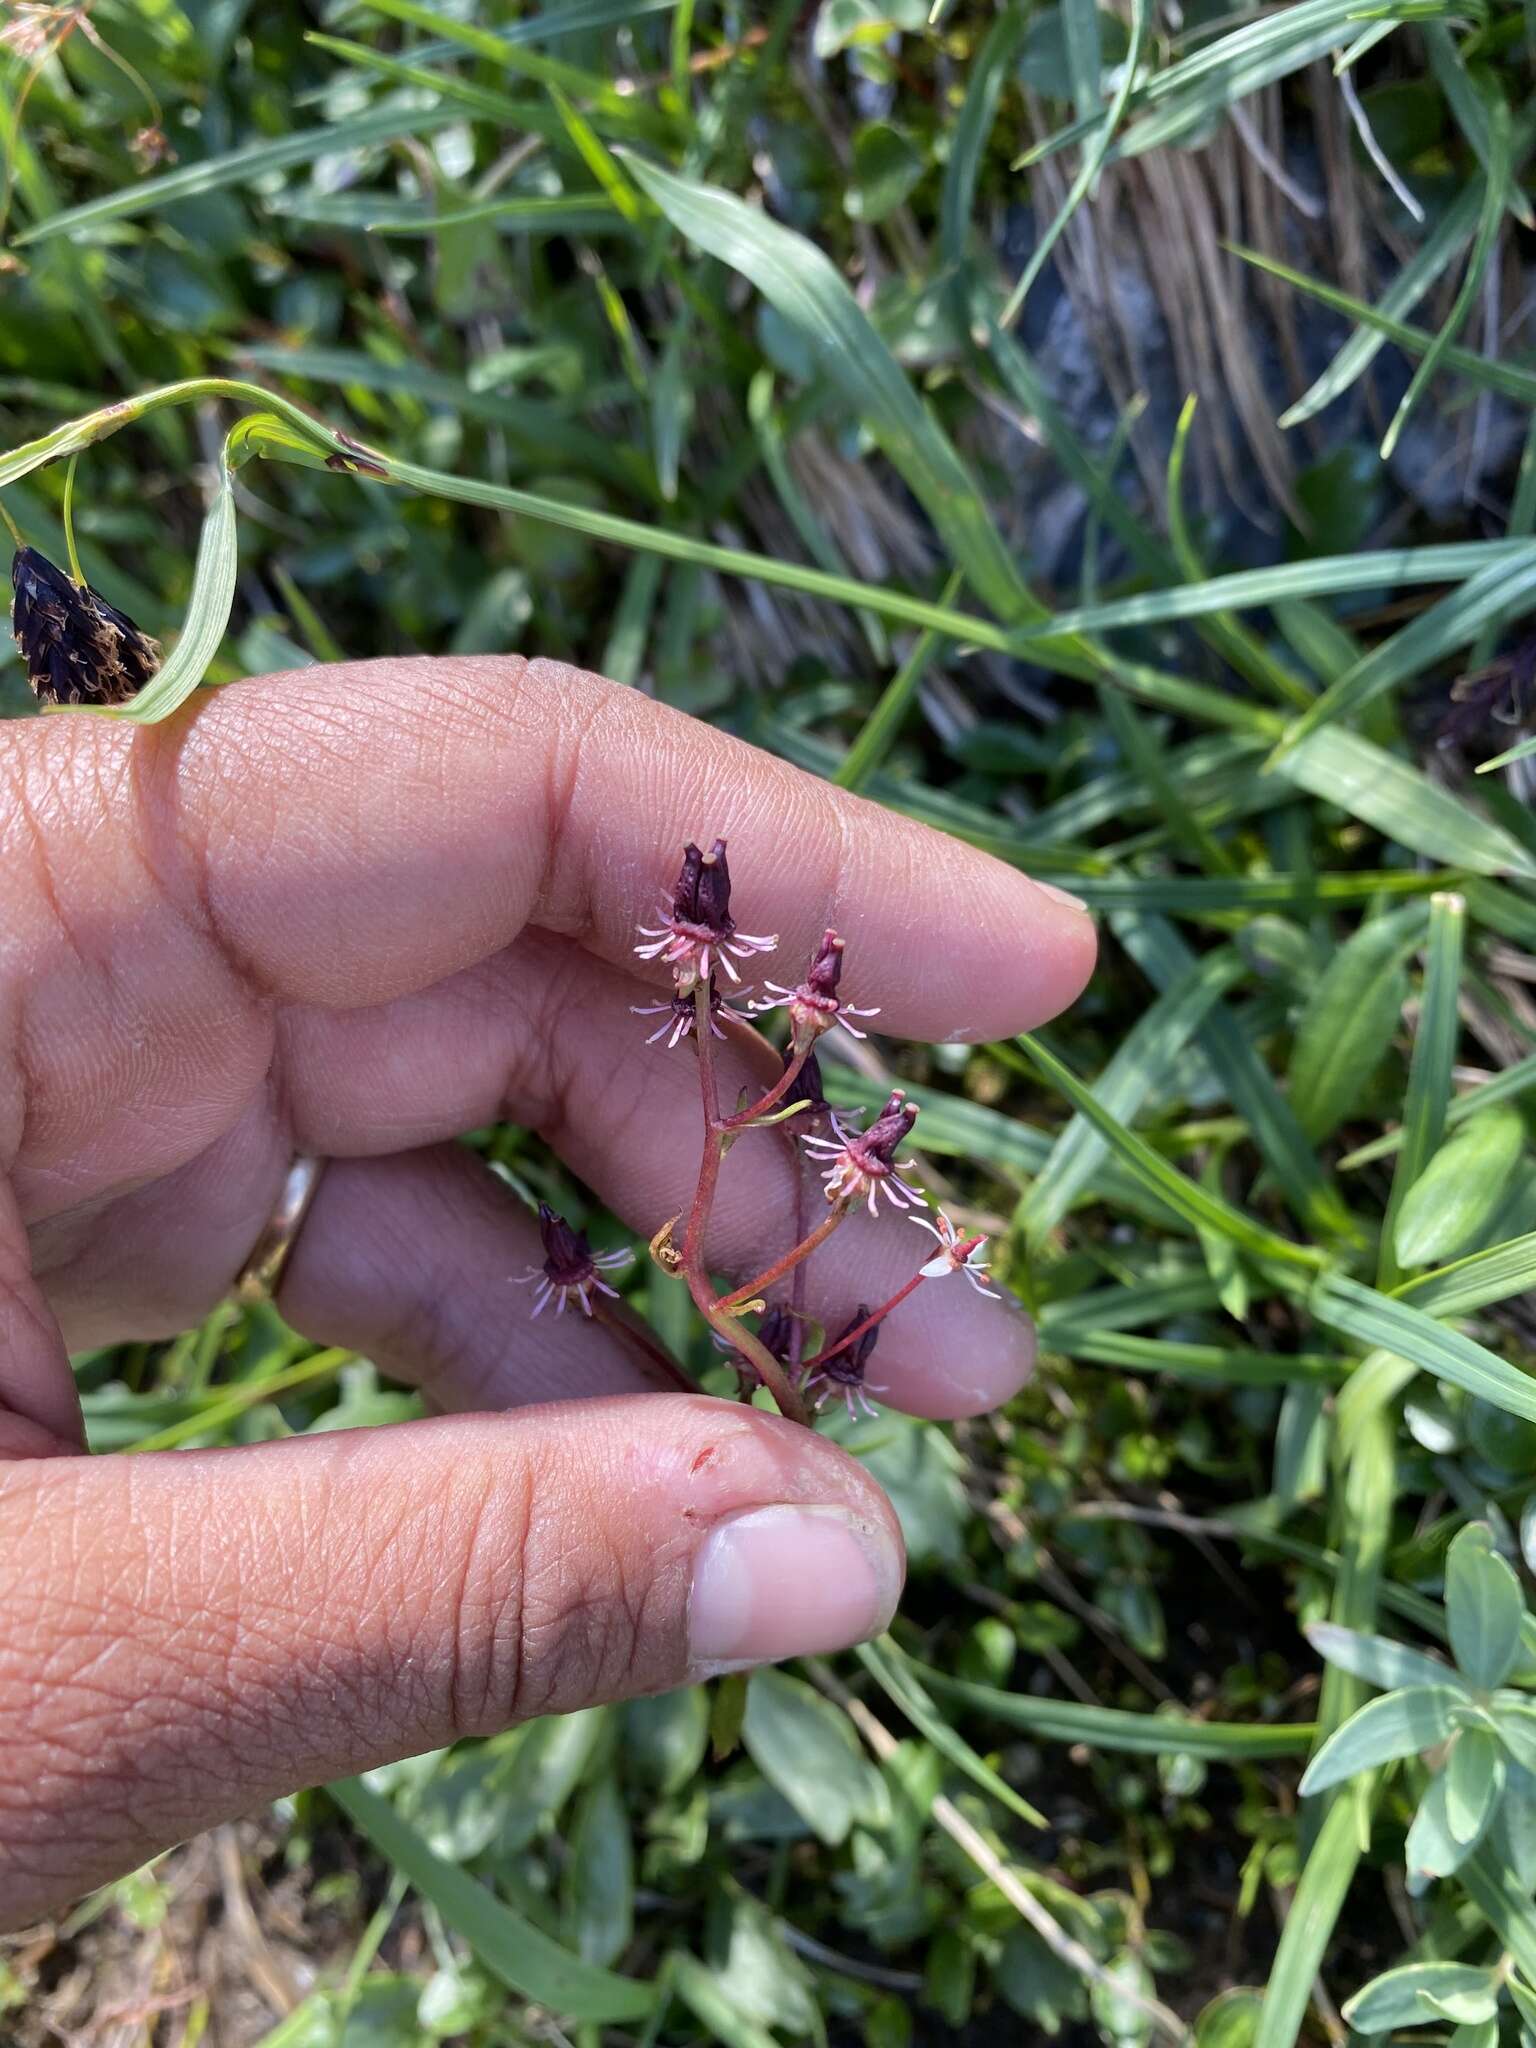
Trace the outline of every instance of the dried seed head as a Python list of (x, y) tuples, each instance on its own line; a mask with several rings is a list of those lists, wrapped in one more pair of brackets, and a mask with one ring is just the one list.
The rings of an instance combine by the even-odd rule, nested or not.
[(835, 931), (828, 929), (802, 982), (792, 989), (768, 981), (764, 985), (774, 992), (773, 999), (756, 1002), (752, 1007), (760, 1012), (786, 1006), (791, 1026), (791, 1049), (796, 1052), (808, 1050), (822, 1034), (838, 1023), (857, 1039), (866, 1036), (849, 1021), (852, 1017), (871, 1017), (878, 1014), (878, 1008), (857, 1008), (839, 1000), (837, 990), (842, 971), (845, 942)]
[(669, 902), (662, 905), (659, 926), (637, 928), (648, 943), (635, 947), (636, 956), (647, 960), (659, 958), (673, 968), (677, 994), (687, 995), (719, 965), (733, 982), (740, 980), (732, 961), (771, 951), (778, 942), (775, 936), (740, 933), (729, 911), (731, 886), (724, 838), (716, 838), (707, 854), (691, 842), (685, 847), (682, 865)]
[(633, 1255), (628, 1249), (593, 1255), (585, 1234), (575, 1229), (547, 1204), (541, 1203), (538, 1210), (541, 1242), (546, 1255), (543, 1264), (514, 1277), (514, 1284), (540, 1283), (532, 1312), (535, 1318), (555, 1298), (557, 1315), (562, 1313), (573, 1294), (585, 1315), (592, 1316), (591, 1292), (595, 1290), (617, 1299), (617, 1291), (603, 1281), (599, 1270), (610, 1270), (628, 1263)]
[(160, 665), (160, 646), (88, 585), (79, 585), (32, 547), (21, 547), (13, 560), (12, 628), (36, 696), (45, 704), (115, 705), (130, 702)]

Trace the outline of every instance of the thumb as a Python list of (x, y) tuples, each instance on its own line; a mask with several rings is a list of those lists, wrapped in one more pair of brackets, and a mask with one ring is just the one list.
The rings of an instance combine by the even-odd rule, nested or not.
[(52, 1458), (0, 1467), (0, 1930), (22, 1924), (194, 1832), (298, 1788), (540, 1715), (678, 1685), (726, 1669), (843, 1646), (879, 1632), (892, 1615), (904, 1570), (900, 1531), (880, 1489), (835, 1445), (776, 1417), (711, 1399), (660, 1395), (563, 1403), (503, 1416), (454, 1417), (242, 1449), (123, 1458)]

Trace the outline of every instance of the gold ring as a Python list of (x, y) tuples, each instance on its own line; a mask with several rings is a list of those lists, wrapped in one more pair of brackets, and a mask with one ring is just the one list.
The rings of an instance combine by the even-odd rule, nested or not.
[(327, 1162), (324, 1158), (301, 1154), (294, 1155), (276, 1203), (252, 1251), (235, 1280), (235, 1298), (245, 1303), (272, 1301), (319, 1185)]

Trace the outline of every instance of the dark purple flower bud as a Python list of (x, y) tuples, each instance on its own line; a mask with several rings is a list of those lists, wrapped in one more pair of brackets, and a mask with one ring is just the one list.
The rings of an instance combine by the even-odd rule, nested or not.
[(591, 1292), (595, 1290), (617, 1299), (617, 1292), (600, 1277), (600, 1270), (609, 1270), (628, 1263), (634, 1255), (626, 1249), (594, 1255), (585, 1234), (575, 1229), (546, 1203), (539, 1204), (539, 1232), (545, 1255), (542, 1267), (530, 1268), (513, 1284), (540, 1283), (532, 1313), (535, 1318), (555, 1298), (557, 1315), (562, 1313), (573, 1294), (585, 1315), (592, 1316)]
[(755, 1332), (756, 1337), (771, 1356), (783, 1364), (790, 1360), (796, 1320), (787, 1306), (774, 1304), (762, 1315)]
[(840, 1001), (836, 993), (841, 976), (845, 942), (835, 931), (827, 930), (801, 984), (791, 989), (769, 981), (764, 985), (773, 992), (773, 1000), (755, 1002), (753, 1009), (760, 1011), (786, 1006), (791, 1026), (791, 1050), (806, 1051), (825, 1032), (838, 1023), (857, 1039), (866, 1036), (849, 1021), (853, 1016), (870, 1017), (878, 1014), (877, 1008), (857, 1008)]
[[(798, 1076), (790, 1091), (791, 1098), (802, 1101), (806, 1117), (834, 1119), (834, 1110), (825, 1095), (824, 1082), (817, 1055), (810, 1051), (801, 1065)], [(786, 1067), (793, 1063), (797, 1055), (792, 1047), (785, 1052), (784, 1063)]]
[(160, 645), (87, 585), (79, 585), (33, 548), (21, 547), (13, 560), (12, 631), (25, 662), (31, 687), (44, 704), (115, 705), (129, 703), (160, 666)]
[(634, 949), (638, 957), (648, 960), (659, 958), (672, 967), (678, 994), (687, 995), (700, 980), (708, 979), (715, 963), (722, 967), (731, 980), (740, 982), (731, 958), (743, 959), (775, 948), (776, 936), (741, 934), (730, 914), (730, 882), (724, 838), (717, 838), (707, 854), (691, 842), (685, 847), (682, 867), (669, 904), (663, 904), (659, 926), (637, 928), (648, 943)]
[(920, 1192), (900, 1177), (911, 1168), (911, 1162), (898, 1162), (894, 1155), (907, 1138), (918, 1115), (917, 1106), (906, 1102), (899, 1089), (891, 1094), (880, 1114), (866, 1131), (848, 1131), (835, 1117), (832, 1121), (833, 1136), (808, 1135), (802, 1141), (822, 1170), (827, 1200), (832, 1203), (866, 1201), (871, 1214), (877, 1213), (878, 1197), (883, 1193), (892, 1206), (903, 1209), (922, 1206)]
[(697, 887), (697, 920), (719, 937), (728, 938), (735, 935), (735, 924), (730, 915), (730, 879), (726, 856), (726, 841), (717, 837), (708, 853), (703, 856)]
[[(835, 1351), (807, 1382), (807, 1387), (825, 1382), (823, 1391), (815, 1403), (818, 1411), (835, 1390), (843, 1393), (850, 1419), (856, 1419), (856, 1403), (871, 1419), (877, 1413), (868, 1398), (865, 1376), (868, 1363), (878, 1340), (880, 1324), (871, 1324), (853, 1343)], [(852, 1317), (832, 1343), (839, 1345), (869, 1319), (872, 1312), (869, 1305), (861, 1303)], [(883, 1392), (884, 1388), (876, 1387), (872, 1391)]]

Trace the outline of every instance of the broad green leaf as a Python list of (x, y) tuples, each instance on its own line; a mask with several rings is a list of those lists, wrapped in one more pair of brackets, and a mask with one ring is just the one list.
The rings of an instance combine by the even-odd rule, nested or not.
[(1313, 1646), (1328, 1662), (1380, 1688), (1462, 1688), (1457, 1672), (1441, 1659), (1395, 1640), (1321, 1621), (1308, 1624), (1304, 1632)]
[(634, 1874), (630, 1816), (615, 1772), (609, 1770), (589, 1788), (578, 1807), (565, 1868), (565, 1931), (577, 1953), (589, 1964), (611, 1966), (624, 1952), (632, 1939), (634, 1916)]
[(1366, 1702), (1328, 1738), (1310, 1761), (1299, 1788), (1303, 1796), (1313, 1796), (1365, 1771), (1433, 1747), (1455, 1732), (1454, 1712), (1465, 1696), (1449, 1686), (1409, 1686)]
[(1428, 1961), (1391, 1969), (1371, 1981), (1343, 2005), (1343, 2018), (1356, 2032), (1371, 2035), (1430, 2024), (1452, 2012), (1459, 2021), (1490, 2017), (1497, 2008), (1501, 1976), (1493, 1969), (1447, 1961)]
[(1492, 1705), (1492, 1717), (1497, 1734), (1504, 1743), (1511, 1757), (1527, 1772), (1536, 1772), (1536, 1705), (1521, 1695), (1505, 1694)]
[(1398, 1263), (1405, 1269), (1450, 1260), (1475, 1243), (1493, 1221), (1520, 1160), (1525, 1142), (1525, 1125), (1519, 1112), (1510, 1106), (1495, 1106), (1463, 1123), (1429, 1161), (1402, 1204), (1396, 1219), (1395, 1250)]
[(819, 366), (866, 425), (929, 514), (954, 559), (978, 594), (1006, 621), (1038, 615), (1042, 607), (1032, 598), (960, 458), (828, 258), (811, 242), (723, 190), (685, 179), (629, 155), (625, 159), (637, 182), (688, 240), (745, 275), (812, 348)]
[(1320, 1322), (1370, 1349), (1384, 1350), (1513, 1414), (1536, 1421), (1536, 1380), (1490, 1351), (1398, 1298), (1389, 1298), (1337, 1274), (1327, 1274), (1314, 1286), (1310, 1298), (1311, 1311)]
[(1312, 1247), (1298, 1245), (1258, 1224), (1243, 1212), (1211, 1194), (1170, 1165), (1143, 1140), (1102, 1109), (1090, 1090), (1039, 1042), (1026, 1033), (1017, 1042), (1040, 1071), (1106, 1139), (1113, 1153), (1143, 1184), (1192, 1225), (1216, 1231), (1256, 1255), (1273, 1258), (1292, 1265), (1316, 1265), (1323, 1255)]
[(879, 1827), (889, 1812), (884, 1781), (865, 1757), (846, 1716), (805, 1682), (782, 1671), (769, 1669), (753, 1673), (741, 1738), (758, 1769), (822, 1840), (833, 1847), (843, 1841), (856, 1821)]
[(12, 239), (18, 247), (62, 235), (74, 239), (103, 222), (131, 217), (232, 185), (250, 185), (274, 172), (329, 156), (382, 146), (405, 136), (418, 136), (440, 128), (461, 117), (452, 109), (392, 106), (358, 114), (322, 127), (299, 130), (122, 185), (101, 197), (53, 214)]
[(707, 2030), (709, 2037), (731, 2048), (780, 2048), (775, 2035), (739, 2009), (710, 1972), (695, 1956), (677, 1950), (668, 1957), (664, 1967), (664, 1979)]
[(1461, 1672), (1473, 1686), (1485, 1692), (1504, 1683), (1520, 1654), (1520, 1632), (1525, 1610), (1519, 1582), (1508, 1563), (1494, 1550), (1488, 1525), (1478, 1522), (1465, 1527), (1450, 1546), (1446, 1567), (1446, 1609), (1452, 1649)]
[[(1453, 1874), (1476, 1846), (1476, 1841), (1462, 1841), (1452, 1832), (1447, 1810), (1447, 1773), (1443, 1770), (1430, 1780), (1409, 1830), (1405, 1850), (1410, 1893), (1420, 1895), (1431, 1880)], [(1443, 2007), (1438, 2016), (1445, 2016)]]
[(702, 1765), (708, 1741), (709, 1703), (707, 1689), (702, 1684), (629, 1702), (621, 1709), (623, 1720), (622, 1744), (626, 1770), (663, 1795), (676, 1794), (692, 1780)]
[(904, 130), (886, 121), (874, 121), (861, 128), (855, 136), (852, 177), (844, 192), (843, 205), (850, 217), (872, 224), (882, 221), (904, 203), (927, 170), (924, 156)]
[(1483, 875), (1510, 873), (1536, 877), (1536, 860), (1512, 835), (1470, 807), (1464, 796), (1440, 788), (1416, 767), (1352, 731), (1333, 725), (1290, 745), (1275, 762), (1275, 772), (1309, 794), (1332, 802), (1393, 840), (1430, 859)]
[[(1246, 963), (1233, 952), (1219, 949), (1192, 963), (1187, 973), (1161, 994), (1132, 1026), (1093, 1087), (1093, 1095), (1106, 1115), (1129, 1124), (1151, 1092), (1163, 1087), (1173, 1063), (1213, 1004), (1246, 973)], [(1043, 1244), (1099, 1170), (1111, 1151), (1108, 1139), (1080, 1113), (1066, 1123), (1017, 1216), (1031, 1248)]]
[(511, 1990), (569, 2021), (616, 2025), (641, 2021), (654, 2010), (658, 1997), (653, 1986), (619, 1976), (581, 1961), (503, 1903), (494, 1893), (454, 1865), (437, 1856), (387, 1799), (356, 1778), (329, 1785), (329, 1794), (391, 1866), (403, 1874), (467, 1944), (483, 1968)]
[(1470, 1845), (1482, 1835), (1502, 1794), (1505, 1765), (1496, 1737), (1490, 1731), (1476, 1727), (1462, 1728), (1450, 1750), (1444, 1769), (1446, 1784), (1445, 1809), (1448, 1828), (1456, 1842)]
[(1412, 905), (1364, 924), (1335, 954), (1310, 997), (1297, 1027), (1290, 1068), (1290, 1102), (1302, 1128), (1315, 1143), (1329, 1136), (1359, 1104), (1387, 1053), (1397, 1030), (1407, 990), (1403, 961), (1421, 939), (1425, 918), (1418, 906)]

